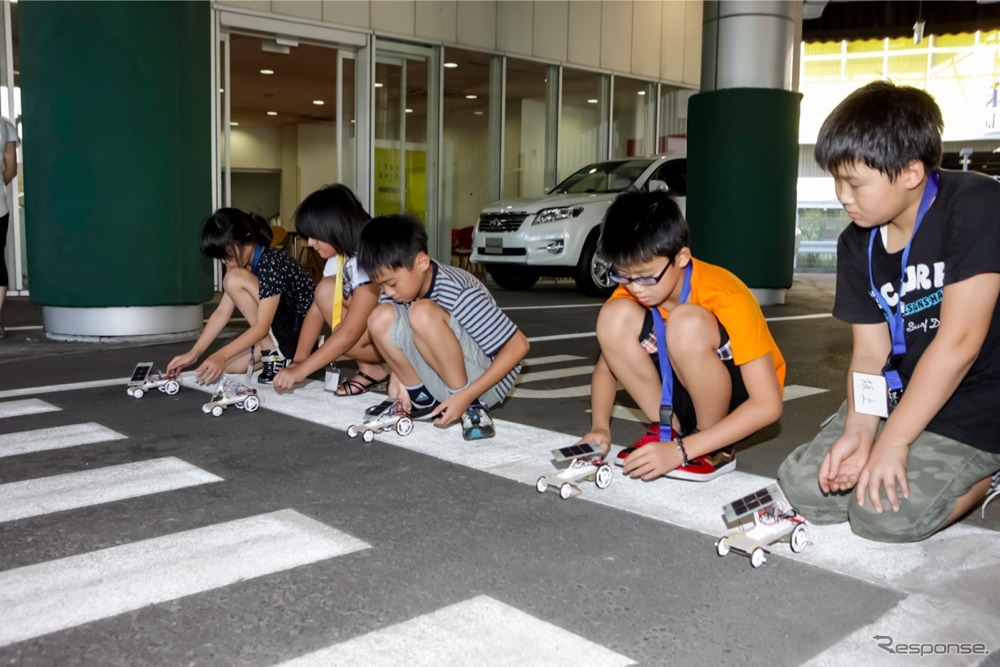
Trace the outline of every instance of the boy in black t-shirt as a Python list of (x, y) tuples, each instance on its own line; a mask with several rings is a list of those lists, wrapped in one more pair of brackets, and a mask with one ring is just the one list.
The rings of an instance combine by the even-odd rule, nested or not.
[(1000, 466), (1000, 421), (995, 414), (1000, 401), (1000, 236), (1000, 183), (980, 174), (940, 170), (943, 122), (939, 107), (925, 91), (876, 81), (850, 94), (822, 124), (815, 151), (817, 162), (834, 176), (838, 198), (854, 222), (839, 236), (835, 317), (852, 324), (853, 349), (847, 381), (847, 400), (811, 443), (796, 449), (779, 468), (778, 480), (792, 504), (815, 524), (849, 521), (854, 533), (873, 540), (897, 542), (922, 540), (962, 517), (983, 498)]

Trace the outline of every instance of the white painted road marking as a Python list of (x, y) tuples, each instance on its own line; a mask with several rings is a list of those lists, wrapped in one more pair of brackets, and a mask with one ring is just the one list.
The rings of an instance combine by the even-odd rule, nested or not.
[(599, 302), (593, 303), (566, 304), (539, 306), (506, 306), (501, 309), (504, 311), (537, 310), (565, 309), (572, 308), (598, 308), (604, 305), (603, 301)]
[(0, 485), (0, 523), (61, 511), (96, 505), (209, 483), (223, 481), (223, 479), (174, 457), (163, 458), (58, 475)]
[(116, 440), (125, 439), (126, 436), (98, 424), (92, 422), (87, 423), (40, 429), (0, 435), (0, 458), (24, 454)]
[(122, 378), (116, 378), (66, 384), (24, 388), (0, 391), (0, 399), (12, 398), (22, 396), (27, 396), (40, 394), (96, 388), (117, 385), (121, 385), (124, 395), (124, 389), (130, 380), (127, 376)]
[(477, 665), (560, 665), (571, 664), (582, 667), (615, 667), (636, 664), (633, 660), (582, 637), (487, 596), (482, 595), (346, 641), (282, 663), (281, 667), (325, 667), (331, 665), (364, 665), (372, 667), (392, 667), (402, 664), (412, 667), (433, 667)]
[(551, 355), (551, 356), (527, 358), (522, 361), (522, 367), (530, 368), (540, 365), (581, 360), (586, 357), (575, 355)]
[(151, 605), (369, 548), (369, 544), (288, 509), (275, 512), (0, 572), (0, 647)]
[(24, 399), (26, 400), (9, 401), (0, 403), (0, 418), (5, 418), (57, 411), (61, 409), (40, 399)]

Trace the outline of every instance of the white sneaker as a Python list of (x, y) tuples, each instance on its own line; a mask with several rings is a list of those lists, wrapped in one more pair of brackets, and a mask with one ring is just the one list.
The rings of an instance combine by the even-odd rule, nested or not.
[(1000, 496), (1000, 471), (997, 471), (993, 476), (991, 484), (981, 509), (981, 517), (985, 519), (985, 512), (988, 505), (994, 500)]

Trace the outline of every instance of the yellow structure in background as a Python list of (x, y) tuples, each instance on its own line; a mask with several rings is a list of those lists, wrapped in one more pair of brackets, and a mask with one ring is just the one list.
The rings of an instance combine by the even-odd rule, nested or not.
[[(376, 147), (374, 153), (374, 216), (403, 213), (413, 216), (426, 224), (426, 150), (406, 150), (401, 165), (399, 148), (382, 148)], [(403, 179), (402, 183), (405, 187), (405, 202), (401, 201), (401, 174)]]

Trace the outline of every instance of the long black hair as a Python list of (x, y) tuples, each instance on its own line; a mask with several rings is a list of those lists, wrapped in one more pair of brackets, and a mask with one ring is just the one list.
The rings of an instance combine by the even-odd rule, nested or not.
[(357, 250), (361, 229), (371, 218), (357, 197), (347, 186), (340, 184), (326, 185), (307, 196), (299, 205), (294, 214), (296, 231), (303, 236), (320, 240), (333, 246), (338, 253), (353, 256)]
[(208, 219), (203, 227), (201, 239), (201, 252), (208, 257), (222, 260), (235, 256), (237, 247), (247, 244), (255, 244), (267, 247), (273, 239), (273, 233), (268, 223), (259, 215), (247, 213), (235, 208), (220, 208)]

